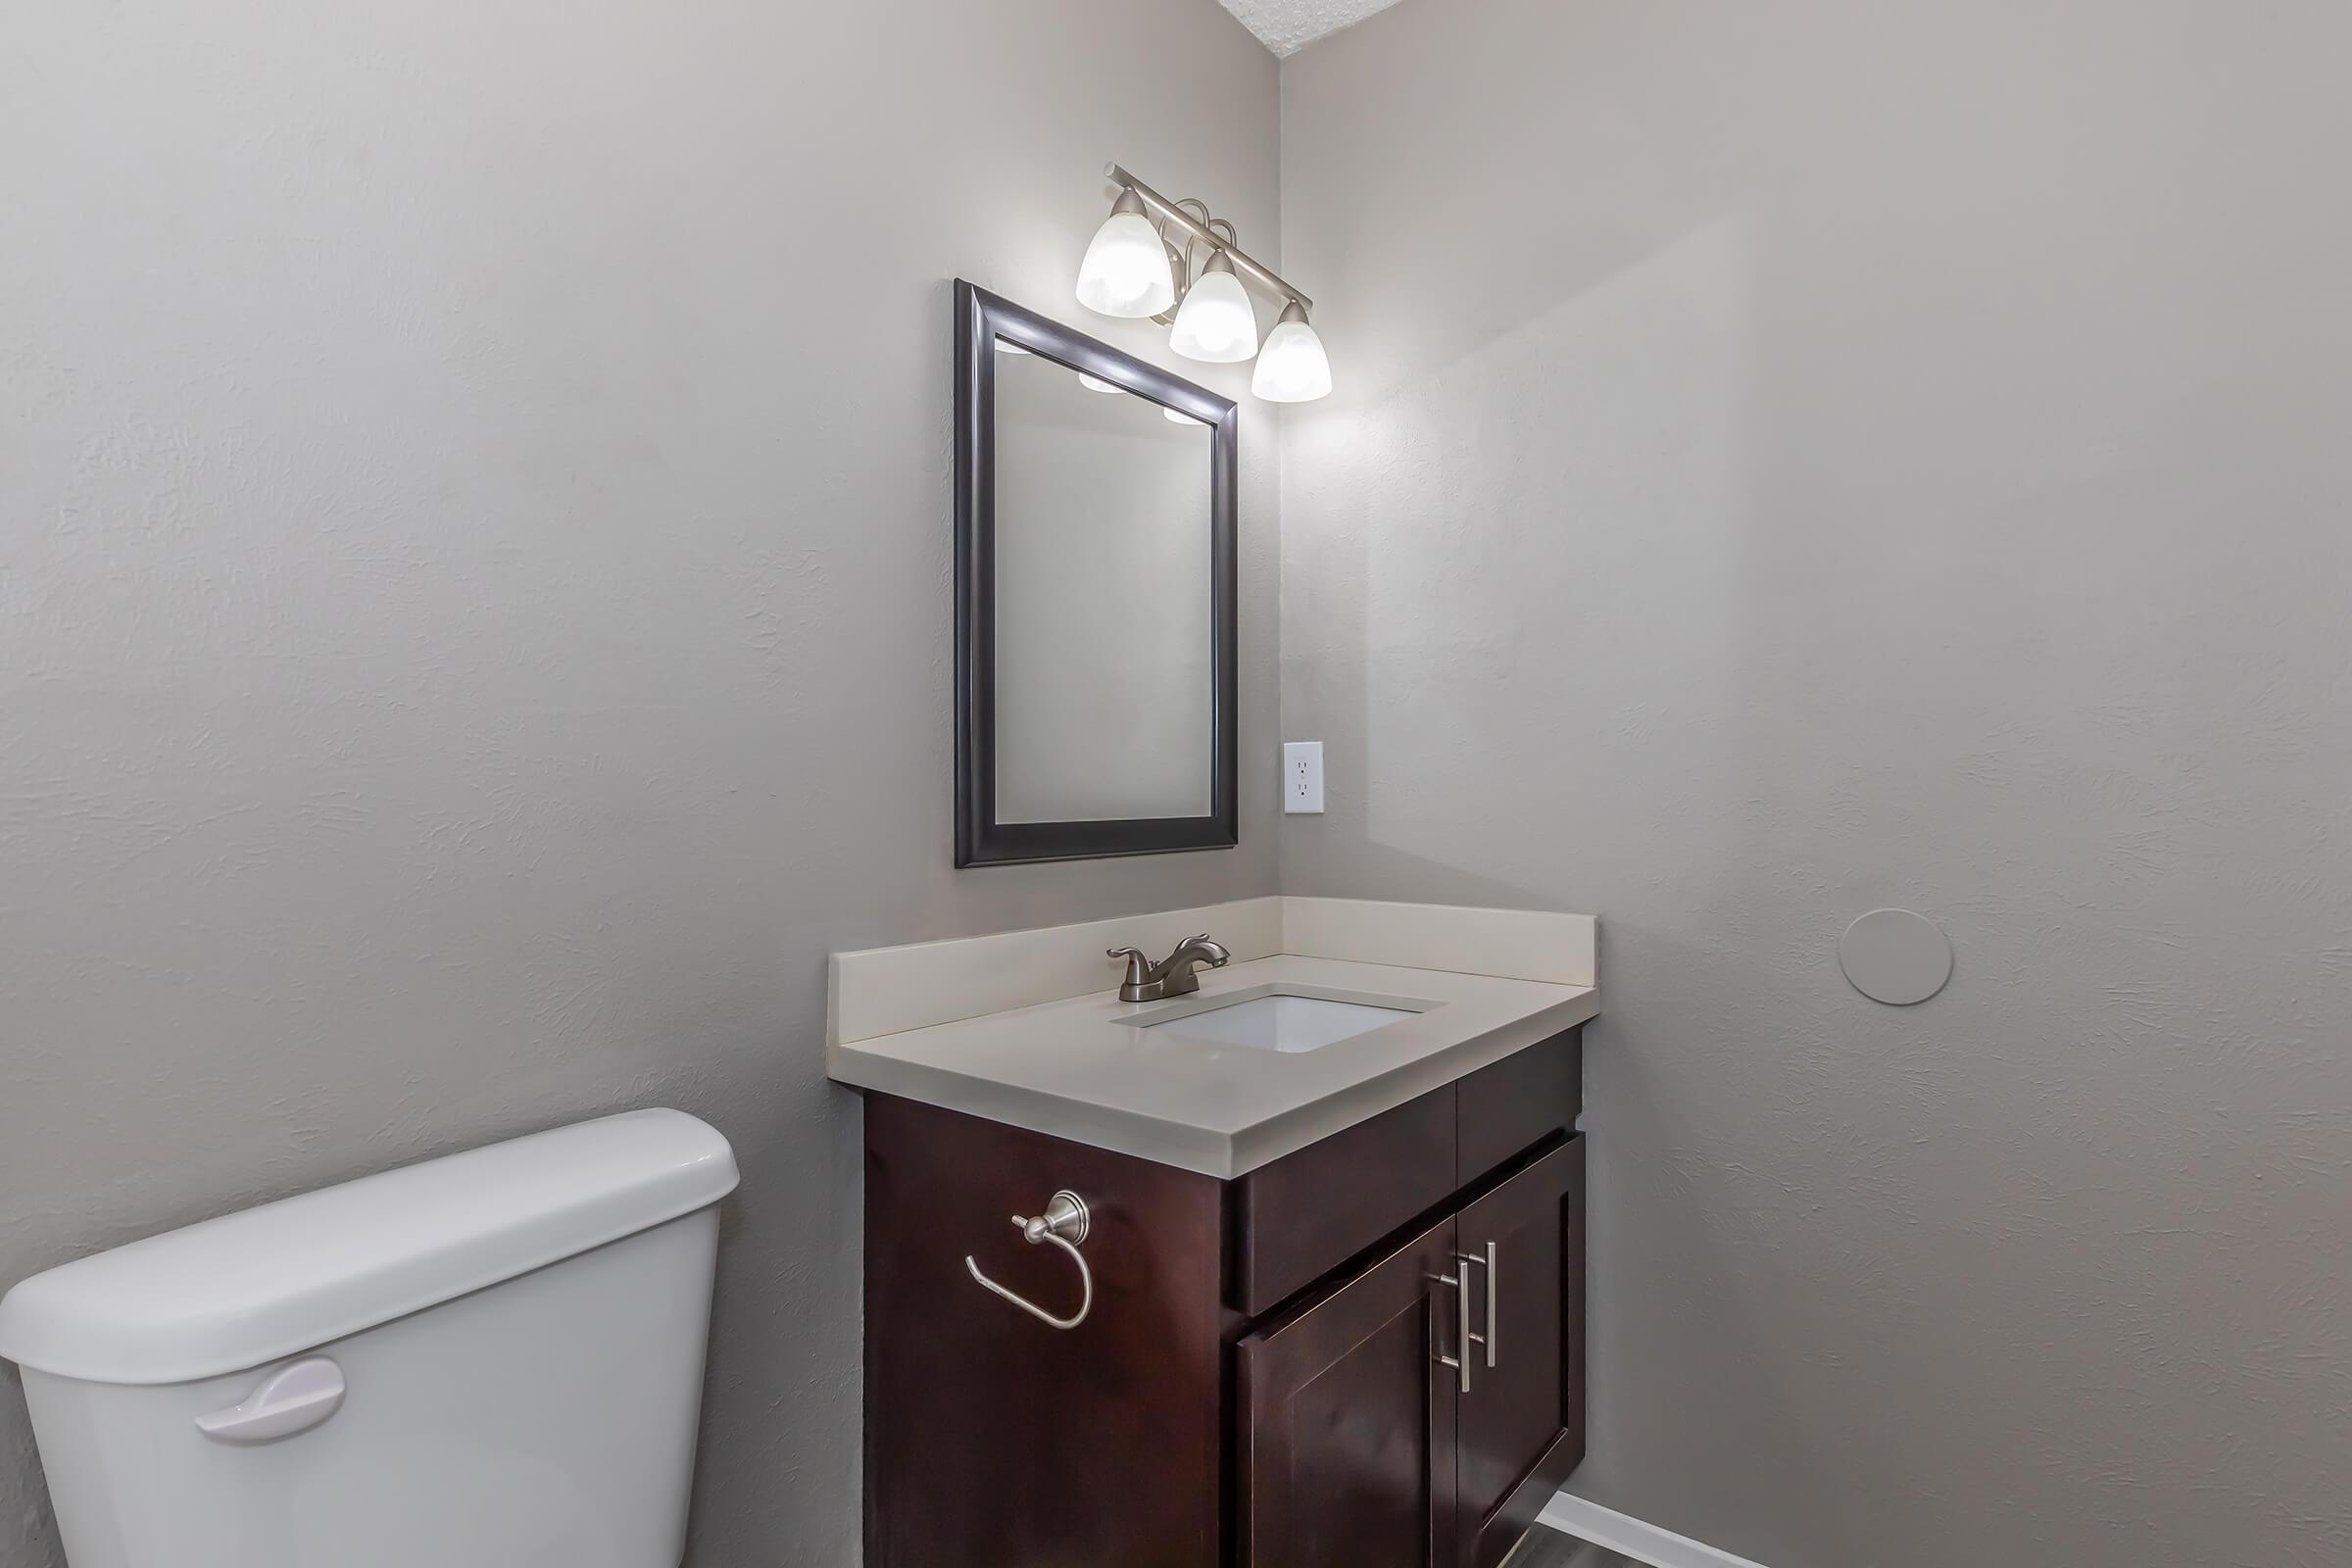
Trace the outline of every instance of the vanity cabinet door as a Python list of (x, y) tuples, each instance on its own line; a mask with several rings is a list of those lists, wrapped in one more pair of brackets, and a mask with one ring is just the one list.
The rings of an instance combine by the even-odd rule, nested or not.
[(1466, 1568), (1492, 1568), (1509, 1553), (1583, 1456), (1585, 1373), (1584, 1319), (1584, 1141), (1579, 1136), (1544, 1156), (1458, 1214), (1458, 1263), (1474, 1280), (1472, 1328), (1491, 1342), (1472, 1345), (1472, 1386), (1458, 1400), (1458, 1561)]
[(1331, 1296), (1298, 1315), (1246, 1338), (1239, 1345), (1242, 1531), (1247, 1568), (1452, 1568), (1458, 1536), (1454, 1507), (1457, 1374), (1438, 1361), (1460, 1343), (1455, 1290), (1436, 1282), (1452, 1268), (1456, 1228), (1449, 1218), (1409, 1242)]

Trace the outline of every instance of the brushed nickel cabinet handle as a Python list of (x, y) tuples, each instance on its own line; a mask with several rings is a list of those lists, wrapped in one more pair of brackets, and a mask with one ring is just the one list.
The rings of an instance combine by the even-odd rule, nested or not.
[(1456, 1253), (1460, 1269), (1465, 1278), (1470, 1267), (1486, 1268), (1486, 1292), (1485, 1334), (1470, 1332), (1467, 1327), (1469, 1310), (1466, 1284), (1464, 1288), (1463, 1313), (1465, 1345), (1475, 1344), (1485, 1348), (1485, 1364), (1490, 1370), (1497, 1366), (1495, 1342), (1498, 1317), (1495, 1265), (1497, 1257), (1497, 1244), (1489, 1242), (1484, 1256), (1471, 1253)]
[(970, 1253), (964, 1258), (970, 1276), (986, 1289), (1056, 1330), (1073, 1330), (1083, 1323), (1091, 1311), (1093, 1293), (1091, 1271), (1076, 1244), (1084, 1242), (1089, 1231), (1089, 1212), (1085, 1201), (1069, 1190), (1056, 1191), (1043, 1214), (1036, 1217), (1011, 1216), (1011, 1221), (1030, 1245), (1051, 1244), (1065, 1251), (1077, 1266), (1082, 1285), (1082, 1298), (1076, 1313), (1067, 1317), (1055, 1316), (985, 1276)]
[(1486, 1334), (1485, 1338), (1486, 1363), (1491, 1370), (1498, 1366), (1499, 1244), (1491, 1240), (1486, 1244), (1487, 1294)]
[[(1471, 1309), (1467, 1269), (1458, 1267), (1453, 1273), (1430, 1276), (1434, 1282), (1452, 1288), (1456, 1296), (1456, 1316), (1459, 1355), (1447, 1355), (1441, 1351), (1436, 1358), (1439, 1364), (1457, 1371), (1459, 1392), (1466, 1395), (1472, 1391), (1472, 1375), (1469, 1345), (1481, 1338), (1468, 1330)], [(1467, 1258), (1473, 1263), (1480, 1259)]]

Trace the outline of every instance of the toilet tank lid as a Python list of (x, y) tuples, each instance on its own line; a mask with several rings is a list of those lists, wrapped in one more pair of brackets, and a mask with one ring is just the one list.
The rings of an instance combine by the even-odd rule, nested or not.
[(552, 1263), (710, 1205), (738, 1185), (731, 1146), (714, 1128), (679, 1110), (645, 1109), (575, 1124), (399, 1168), (206, 1221), (79, 1259), (24, 1281), (0, 1298), (0, 1356), (45, 1373), (104, 1384), (160, 1384), (189, 1381), (260, 1366)]

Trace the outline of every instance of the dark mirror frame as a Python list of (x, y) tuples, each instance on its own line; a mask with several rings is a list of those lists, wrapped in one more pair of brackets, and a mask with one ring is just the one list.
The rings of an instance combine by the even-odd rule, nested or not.
[[(956, 865), (967, 866), (1232, 848), (1238, 843), (1237, 781), (1238, 716), (1236, 554), (1237, 405), (1200, 386), (960, 279), (956, 284)], [(995, 380), (998, 337), (1212, 426), (1210, 517), (1212, 704), (1211, 807), (1208, 815), (1117, 820), (1004, 823), (997, 819), (996, 776)]]

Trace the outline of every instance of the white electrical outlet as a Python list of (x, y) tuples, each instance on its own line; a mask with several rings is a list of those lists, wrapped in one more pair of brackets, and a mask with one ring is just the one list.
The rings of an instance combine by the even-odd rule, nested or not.
[(1323, 744), (1318, 741), (1285, 742), (1284, 749), (1284, 811), (1291, 814), (1318, 814), (1324, 811), (1324, 780)]

